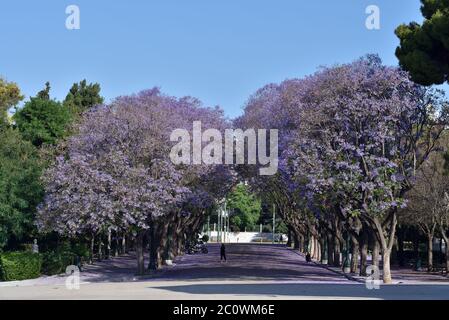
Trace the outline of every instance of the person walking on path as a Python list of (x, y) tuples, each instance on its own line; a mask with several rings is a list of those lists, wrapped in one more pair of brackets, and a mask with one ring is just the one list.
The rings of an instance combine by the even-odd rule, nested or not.
[(224, 243), (222, 243), (220, 250), (220, 262), (221, 260), (222, 262), (223, 258), (226, 263), (226, 249)]
[(311, 262), (311, 256), (309, 252), (307, 252), (306, 257), (306, 261), (307, 263)]

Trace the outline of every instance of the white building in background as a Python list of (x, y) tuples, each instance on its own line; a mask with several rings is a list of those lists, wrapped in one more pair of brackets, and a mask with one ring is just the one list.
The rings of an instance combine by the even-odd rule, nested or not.
[[(214, 242), (237, 243), (249, 243), (268, 242), (272, 243), (273, 237), (273, 233), (247, 232), (221, 232), (220, 235), (221, 240), (217, 239), (219, 235), (217, 231), (210, 231), (210, 238), (209, 242)], [(277, 233), (275, 236), (275, 242), (279, 242), (282, 235), (282, 241), (285, 242), (287, 241), (287, 235)]]

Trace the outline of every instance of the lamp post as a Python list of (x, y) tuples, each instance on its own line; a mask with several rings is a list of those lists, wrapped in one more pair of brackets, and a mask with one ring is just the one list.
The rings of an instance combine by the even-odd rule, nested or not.
[(223, 242), (227, 242), (228, 238), (229, 222), (229, 211), (225, 210), (223, 212), (224, 225), (223, 226), (223, 232), (224, 238)]
[(220, 232), (221, 228), (221, 208), (218, 209), (217, 227), (217, 243), (222, 241), (221, 240), (221, 238), (220, 240), (221, 234)]

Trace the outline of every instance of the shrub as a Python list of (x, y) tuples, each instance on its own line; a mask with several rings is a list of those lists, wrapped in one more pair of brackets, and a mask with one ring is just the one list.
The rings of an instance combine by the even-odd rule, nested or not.
[(85, 243), (78, 243), (74, 245), (71, 251), (76, 255), (80, 257), (80, 258), (84, 260), (88, 260), (90, 257), (90, 250)]
[(44, 274), (48, 275), (52, 275), (59, 274), (65, 272), (66, 267), (73, 264), (75, 255), (69, 251), (50, 251), (43, 254), (43, 259), (42, 270)]
[(209, 236), (207, 235), (203, 235), (202, 237), (202, 241), (205, 243), (207, 243), (209, 240)]
[(4, 281), (20, 280), (31, 279), (39, 277), (41, 273), (42, 261), (42, 257), (40, 254), (28, 252), (8, 252), (0, 254), (0, 278)]

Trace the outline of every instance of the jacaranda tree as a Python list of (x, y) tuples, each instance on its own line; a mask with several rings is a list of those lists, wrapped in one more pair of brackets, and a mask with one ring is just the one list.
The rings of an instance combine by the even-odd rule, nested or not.
[[(174, 165), (169, 158), (171, 145), (170, 134), (174, 129), (182, 128), (191, 129), (193, 121), (201, 120), (204, 128), (222, 128), (224, 124), (222, 110), (202, 107), (196, 99), (188, 98), (178, 99), (163, 95), (156, 89), (151, 89), (132, 96), (120, 97), (109, 105), (101, 105), (83, 114), (76, 135), (70, 138), (54, 165), (44, 175), (46, 190), (46, 198), (39, 211), (38, 219), (41, 230), (54, 230), (66, 235), (85, 234), (96, 234), (110, 229), (135, 234), (139, 274), (144, 272), (143, 243), (146, 234), (150, 240), (150, 269), (158, 268), (168, 253), (175, 254), (180, 250), (186, 229), (198, 214), (205, 214), (205, 207), (212, 206), (214, 194), (218, 192), (212, 189), (208, 190), (204, 182), (217, 168), (199, 165), (195, 166)], [(192, 232), (198, 232), (200, 226), (197, 222)]]

